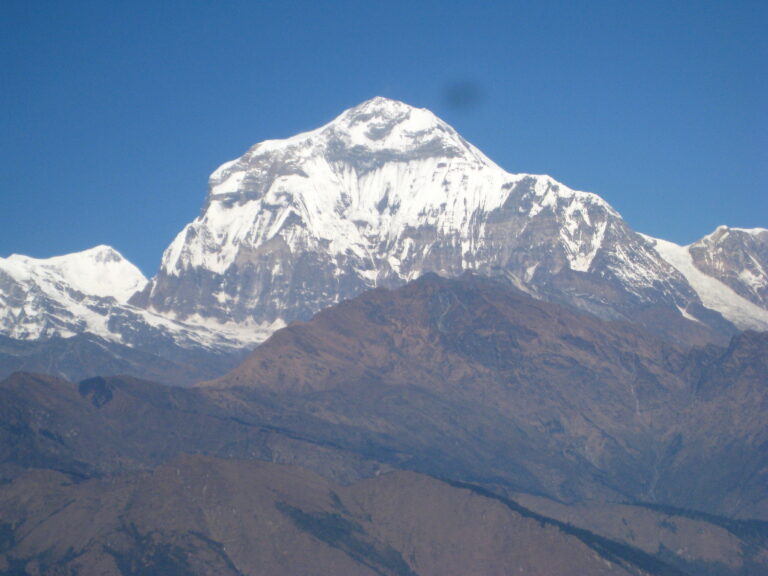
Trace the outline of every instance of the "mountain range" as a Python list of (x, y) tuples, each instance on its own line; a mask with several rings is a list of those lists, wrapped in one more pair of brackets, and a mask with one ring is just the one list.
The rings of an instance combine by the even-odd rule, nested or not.
[[(240, 350), (257, 345), (275, 330), (296, 320), (305, 320), (326, 307), (376, 287), (396, 287), (430, 272), (453, 278), (465, 271), (500, 278), (542, 300), (563, 303), (605, 318), (631, 321), (671, 341), (693, 345), (724, 343), (739, 330), (768, 328), (768, 230), (724, 228), (686, 247), (635, 233), (609, 204), (595, 194), (575, 191), (547, 176), (506, 173), (431, 112), (388, 99), (375, 98), (345, 112), (322, 128), (286, 139), (258, 143), (238, 159), (224, 164), (210, 176), (208, 196), (200, 216), (185, 227), (165, 251), (158, 273), (150, 281), (113, 249), (102, 246), (81, 253), (41, 260), (16, 255), (0, 260), (0, 335), (14, 340), (0, 349), (10, 366), (34, 369), (47, 361), (49, 370), (75, 379), (94, 374), (64, 366), (55, 351), (42, 360), (39, 343), (80, 335), (116, 357), (131, 355), (123, 347), (158, 357), (156, 368), (139, 376), (157, 376), (165, 365), (190, 362), (189, 350), (223, 368), (234, 367)], [(113, 374), (127, 367), (121, 361), (111, 371), (106, 360), (99, 366)]]
[(571, 189), (548, 176), (506, 173), (431, 112), (377, 97), (343, 113), (322, 128), (283, 140), (262, 142), (212, 173), (204, 208), (166, 250), (152, 280), (108, 246), (44, 260), (15, 255), (0, 260), (0, 479), (0, 575), (332, 574), (369, 575), (493, 574), (683, 576), (749, 576), (768, 573), (768, 331), (768, 230), (723, 227), (686, 247), (635, 232), (600, 196)]

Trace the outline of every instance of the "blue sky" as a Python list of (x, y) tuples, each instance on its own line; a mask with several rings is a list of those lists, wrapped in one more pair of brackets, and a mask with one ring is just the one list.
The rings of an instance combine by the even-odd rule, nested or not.
[(324, 124), (345, 109), (379, 94), (432, 110), (509, 172), (548, 173), (571, 187), (596, 192), (613, 205), (637, 231), (688, 244), (720, 225), (768, 228), (768, 2), (597, 1), (477, 2), (385, 1), (109, 2), (4, 0), (0, 24), (0, 257), (19, 252), (41, 258), (110, 243), (151, 276), (157, 271), (163, 249), (204, 204), (208, 173), (262, 139), (285, 137)]

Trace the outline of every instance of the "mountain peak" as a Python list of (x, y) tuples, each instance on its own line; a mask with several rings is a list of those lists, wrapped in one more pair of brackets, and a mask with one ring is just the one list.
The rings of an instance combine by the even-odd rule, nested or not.
[(454, 149), (452, 156), (460, 150), (470, 148), (460, 137), (455, 130), (427, 109), (413, 107), (402, 102), (381, 97), (376, 97), (344, 112), (327, 126), (330, 132), (341, 139), (346, 146), (366, 148), (377, 151), (411, 151), (421, 148), (425, 145), (433, 146), (439, 142), (440, 148), (446, 151)]
[(321, 156), (331, 161), (352, 161), (359, 172), (389, 161), (408, 161), (416, 159), (442, 157), (447, 158), (466, 157), (473, 162), (492, 164), (481, 152), (469, 144), (449, 125), (427, 109), (413, 107), (400, 101), (379, 97), (375, 97), (343, 112), (330, 122), (316, 129), (284, 139), (262, 141), (250, 148), (246, 155), (237, 160), (225, 164), (211, 175), (212, 185), (218, 187), (218, 183), (243, 167), (243, 162), (247, 162), (249, 169), (264, 162), (297, 164)]
[(6, 259), (0, 259), (0, 268), (18, 281), (40, 283), (53, 286), (60, 285), (67, 285), (84, 294), (102, 297), (112, 297), (121, 302), (125, 302), (135, 292), (141, 289), (148, 281), (137, 267), (127, 260), (115, 249), (106, 245), (100, 245), (83, 251), (46, 258), (35, 258), (15, 253)]
[[(381, 97), (375, 97), (343, 112), (330, 122), (319, 128), (284, 139), (267, 140), (253, 146), (241, 157), (224, 164), (210, 175), (208, 203), (218, 201), (242, 203), (256, 199), (261, 200), (266, 193), (279, 187), (290, 188), (289, 196), (294, 196), (310, 179), (315, 183), (332, 180), (337, 184), (354, 174), (356, 178), (375, 173), (384, 167), (409, 164), (413, 166), (423, 161), (441, 165), (446, 173), (451, 171), (447, 164), (457, 163), (453, 171), (482, 171), (489, 168), (506, 178), (506, 174), (480, 151), (466, 141), (449, 125), (426, 109), (413, 107), (402, 102)], [(324, 165), (323, 174), (315, 174), (319, 165)], [(338, 198), (331, 199), (332, 209)]]
[(99, 264), (128, 262), (117, 250), (110, 246), (106, 245), (99, 245), (94, 247), (75, 253), (55, 258), (64, 259), (74, 259), (87, 260)]
[(382, 97), (375, 97), (345, 111), (329, 124), (334, 125), (342, 125), (353, 126), (358, 125), (375, 126), (382, 123), (393, 124), (404, 122), (418, 123), (426, 129), (437, 125), (448, 126), (428, 109), (413, 107), (403, 102)]
[[(374, 286), (395, 286), (431, 271), (450, 277), (469, 269), (492, 275), (502, 274), (530, 290), (555, 284), (547, 279), (574, 273), (590, 274), (598, 285), (607, 276), (626, 289), (627, 311), (635, 300), (656, 299), (661, 285), (665, 302), (684, 301), (692, 293), (679, 275), (670, 280), (659, 256), (628, 229), (617, 212), (596, 195), (575, 191), (549, 177), (507, 173), (430, 111), (378, 96), (345, 111), (324, 126), (286, 139), (264, 141), (239, 158), (223, 165), (211, 175), (209, 195), (202, 214), (180, 232), (164, 254), (161, 269), (140, 303), (160, 313), (171, 312), (179, 319), (204, 317), (226, 322), (256, 321), (260, 326), (306, 318), (318, 310)], [(612, 307), (597, 298), (577, 300), (588, 311)]]
[(375, 97), (365, 101), (358, 105), (343, 112), (341, 116), (350, 115), (356, 116), (367, 115), (372, 117), (383, 116), (389, 116), (401, 114), (407, 114), (415, 110), (426, 110), (416, 108), (401, 101), (379, 96)]
[(77, 252), (45, 258), (37, 258), (21, 254), (11, 254), (7, 260), (18, 262), (34, 263), (45, 266), (54, 266), (64, 262), (76, 260), (91, 260), (95, 262), (124, 261), (124, 257), (112, 247), (107, 245), (100, 245)]
[(725, 225), (721, 225), (716, 228), (716, 230), (702, 238), (699, 242), (711, 240), (718, 241), (724, 238), (731, 233), (757, 238), (763, 237), (768, 238), (768, 229), (759, 227), (755, 228), (744, 228), (732, 227)]

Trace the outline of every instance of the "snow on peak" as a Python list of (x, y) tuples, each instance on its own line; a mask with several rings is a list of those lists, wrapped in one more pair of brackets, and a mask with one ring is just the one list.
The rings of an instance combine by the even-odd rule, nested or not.
[[(455, 129), (427, 109), (414, 107), (399, 101), (376, 97), (344, 112), (320, 130), (328, 139), (329, 153), (338, 147), (348, 156), (354, 156), (361, 160), (366, 156), (374, 157), (368, 161), (374, 165), (381, 161), (406, 161), (414, 159), (434, 157), (450, 158), (463, 157), (481, 165), (498, 167), (481, 152), (462, 138)], [(358, 167), (365, 168), (365, 161), (360, 161)]]
[[(279, 174), (299, 170), (299, 166), (314, 158), (321, 157), (332, 163), (343, 162), (352, 164), (358, 173), (369, 171), (387, 162), (405, 162), (416, 159), (434, 157), (452, 158), (464, 156), (476, 163), (496, 166), (485, 155), (465, 141), (453, 128), (426, 109), (415, 108), (401, 102), (380, 97), (376, 97), (344, 112), (327, 124), (317, 129), (284, 139), (264, 141), (253, 146), (241, 158), (222, 164), (210, 177), (211, 196), (233, 193), (240, 189), (261, 172), (266, 175), (277, 170)], [(250, 172), (246, 180), (244, 171)]]
[(483, 230), (484, 215), (502, 207), (518, 183), (530, 183), (530, 217), (565, 210), (563, 239), (572, 269), (587, 270), (602, 242), (603, 229), (590, 237), (589, 246), (582, 246), (584, 218), (598, 206), (613, 217), (619, 217), (607, 203), (592, 193), (576, 192), (546, 176), (516, 175), (505, 172), (429, 110), (412, 107), (399, 101), (376, 97), (348, 110), (320, 128), (281, 140), (269, 140), (251, 147), (241, 158), (225, 163), (210, 176), (208, 201), (201, 216), (182, 230), (163, 256), (162, 271), (175, 276), (185, 269), (200, 267), (222, 275), (244, 248), (255, 249), (280, 235), (294, 252), (316, 244), (327, 245), (329, 253), (341, 256), (353, 254), (370, 262), (372, 253), (396, 244), (408, 231), (430, 226), (444, 235), (455, 236), (468, 253), (475, 249)]
[(426, 109), (415, 108), (401, 102), (377, 97), (343, 113), (329, 124), (335, 132), (348, 134), (352, 146), (358, 145), (378, 149), (402, 150), (411, 148), (425, 134), (442, 133), (447, 138), (457, 138), (456, 132), (448, 125)]
[(380, 96), (376, 96), (342, 113), (339, 117), (363, 114), (375, 116), (384, 116), (400, 114), (407, 114), (415, 108), (401, 101)]
[(21, 340), (43, 340), (54, 337), (67, 338), (86, 332), (111, 341), (151, 348), (155, 342), (173, 342), (182, 347), (221, 349), (241, 348), (251, 341), (243, 335), (257, 336), (270, 327), (254, 326), (223, 326), (186, 325), (127, 304), (129, 298), (147, 284), (147, 280), (135, 266), (110, 246), (99, 246), (81, 252), (42, 259), (15, 254), (0, 260), (0, 335)]
[(124, 303), (136, 292), (142, 289), (148, 281), (138, 268), (127, 260), (113, 248), (105, 245), (101, 245), (80, 252), (43, 259), (14, 254), (4, 260), (0, 258), (0, 268), (18, 281), (29, 281), (39, 284), (58, 283), (62, 282), (85, 295), (114, 298), (119, 302)]
[(68, 337), (85, 331), (112, 339), (116, 338), (110, 326), (112, 308), (121, 308), (135, 292), (140, 291), (148, 282), (139, 270), (110, 246), (98, 246), (85, 251), (43, 259), (15, 254), (0, 260), (0, 334), (23, 340), (32, 340), (57, 336)]
[(761, 307), (768, 308), (768, 230), (761, 228), (745, 229), (720, 226), (715, 231), (689, 246), (688, 249), (697, 268), (711, 276), (715, 276), (741, 296)]
[(409, 119), (412, 115), (419, 118), (426, 126), (442, 123), (437, 117), (428, 110), (416, 108), (399, 101), (377, 96), (343, 112), (332, 121), (330, 125), (342, 126), (367, 125), (374, 127), (383, 123), (399, 123)]

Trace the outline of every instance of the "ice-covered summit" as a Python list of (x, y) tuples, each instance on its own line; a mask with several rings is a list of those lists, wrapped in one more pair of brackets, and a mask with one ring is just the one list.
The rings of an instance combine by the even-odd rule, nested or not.
[[(402, 255), (407, 257), (409, 232), (429, 225), (461, 246), (461, 253), (471, 253), (485, 234), (485, 215), (502, 207), (519, 184), (528, 191), (520, 208), (532, 217), (553, 210), (561, 216), (565, 227), (561, 235), (567, 262), (575, 269), (588, 269), (605, 229), (585, 244), (578, 236), (578, 229), (595, 209), (619, 217), (604, 201), (594, 194), (574, 191), (546, 176), (514, 175), (505, 172), (430, 111), (382, 98), (375, 98), (345, 112), (321, 128), (291, 138), (258, 143), (239, 159), (226, 163), (212, 174), (205, 213), (178, 235), (163, 257), (162, 271), (175, 276), (186, 269), (200, 267), (221, 274), (231, 267), (245, 246), (260, 246), (279, 236), (295, 250), (301, 244), (323, 244), (334, 257), (368, 260), (384, 250), (388, 266), (407, 280), (415, 274), (401, 270)], [(364, 265), (366, 279), (375, 284), (379, 266)]]
[(453, 128), (426, 109), (415, 108), (398, 101), (377, 97), (343, 113), (319, 132), (327, 138), (331, 154), (336, 146), (345, 151), (354, 151), (362, 155), (391, 154), (397, 156), (407, 154), (409, 160), (431, 156), (453, 157), (468, 154), (482, 163), (491, 163), (484, 155), (461, 138)]
[(285, 139), (264, 141), (251, 147), (242, 157), (221, 166), (211, 175), (209, 200), (247, 201), (267, 189), (277, 180), (291, 176), (314, 177), (305, 169), (320, 160), (333, 168), (340, 164), (350, 167), (359, 175), (374, 171), (387, 163), (411, 162), (433, 158), (450, 159), (462, 158), (473, 165), (499, 168), (478, 150), (461, 138), (455, 130), (428, 110), (415, 108), (401, 102), (377, 97), (345, 112), (321, 128)]

